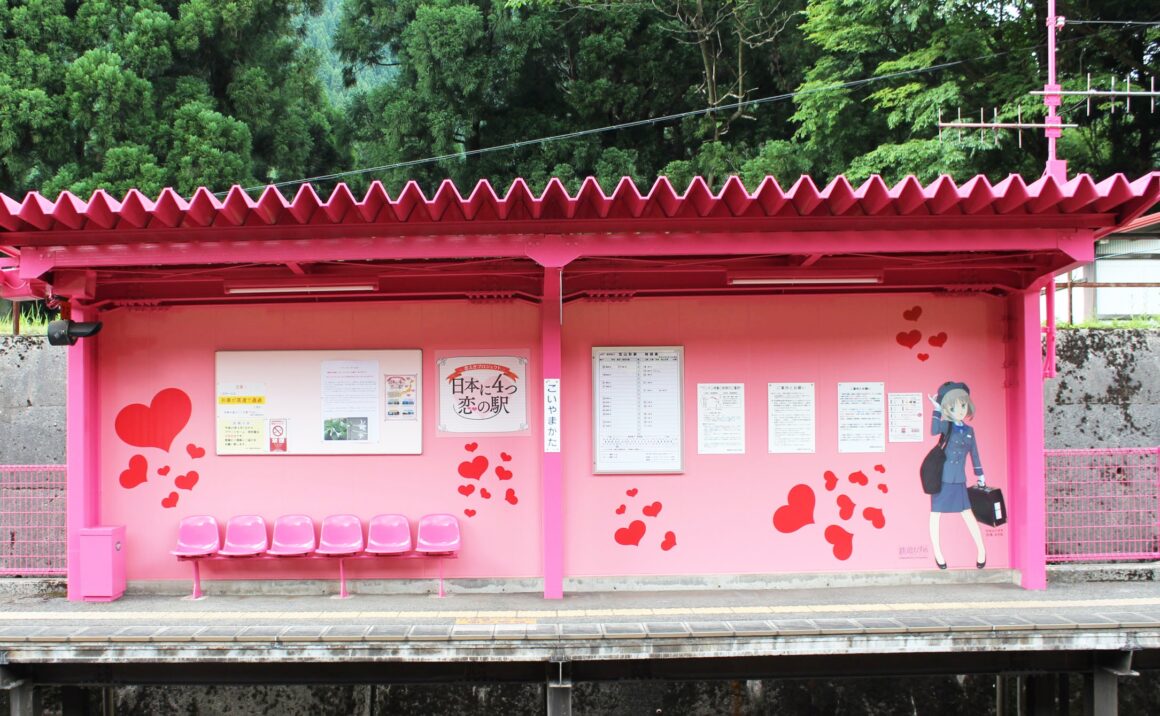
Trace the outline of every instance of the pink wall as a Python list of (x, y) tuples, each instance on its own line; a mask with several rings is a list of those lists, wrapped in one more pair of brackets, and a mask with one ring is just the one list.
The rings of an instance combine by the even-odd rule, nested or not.
[[(799, 297), (683, 299), (571, 305), (565, 318), (565, 376), (572, 376), (564, 389), (566, 537), (566, 575), (711, 574), (935, 569), (929, 535), (930, 498), (921, 491), (917, 469), (934, 438), (918, 443), (888, 443), (885, 454), (839, 454), (836, 447), (837, 383), (851, 381), (884, 381), (886, 391), (934, 393), (946, 379), (968, 382), (978, 410), (974, 425), (989, 485), (1006, 487), (1006, 430), (1002, 332), (1003, 301), (990, 297), (934, 298), (927, 296), (805, 296)], [(591, 419), (590, 348), (594, 345), (683, 345), (685, 358), (685, 473), (680, 475), (593, 476), (591, 472)], [(770, 455), (767, 450), (766, 386), (768, 382), (814, 382), (817, 400), (816, 455)], [(696, 384), (700, 382), (742, 382), (746, 388), (746, 455), (697, 455)], [(786, 535), (773, 528), (772, 515), (798, 483), (809, 486), (815, 496), (814, 523)], [(951, 567), (974, 567), (976, 550), (959, 514), (942, 516), (943, 553)], [(1006, 528), (983, 528), (989, 567), (1007, 567)], [(839, 560), (824, 535), (829, 524), (853, 534), (851, 556)], [(646, 533), (637, 546), (618, 544), (614, 535), (634, 518), (646, 523)], [(878, 530), (861, 516), (866, 506), (882, 509), (886, 525)], [(857, 505), (849, 520), (840, 519), (837, 497), (844, 494)], [(921, 331), (921, 342), (910, 349), (897, 342), (898, 332)], [(866, 486), (851, 483), (848, 476), (860, 470), (869, 478)], [(641, 514), (643, 507), (660, 501), (662, 510), (654, 517)], [(840, 481), (828, 492), (823, 474), (829, 469)], [(943, 347), (930, 346), (929, 336), (947, 333)], [(665, 532), (673, 532), (677, 546), (663, 551)], [(922, 308), (917, 320), (907, 320), (903, 314), (917, 307)], [(929, 431), (929, 406), (923, 431)]]
[[(445, 563), (447, 576), (537, 576), (541, 573), (538, 436), (479, 438), (437, 437), (435, 425), (435, 351), (458, 350), (474, 354), (487, 349), (526, 350), (538, 341), (538, 308), (527, 304), (397, 304), (300, 305), (289, 308), (245, 307), (120, 311), (107, 314), (100, 339), (102, 523), (127, 525), (127, 574), (129, 579), (188, 579), (190, 570), (169, 555), (181, 516), (208, 513), (222, 521), (234, 514), (257, 512), (270, 522), (281, 513), (304, 512), (319, 519), (330, 513), (351, 512), (367, 519), (377, 512), (400, 512), (414, 519), (433, 511), (459, 514), (465, 535), (461, 559)], [(423, 348), (425, 412), (422, 456), (215, 456), (214, 451), (214, 352), (218, 350)], [(191, 396), (192, 412), (186, 427), (177, 435), (169, 451), (127, 445), (114, 430), (116, 414), (130, 404), (147, 404), (164, 388), (179, 388)], [(334, 576), (335, 566), (298, 561), (284, 564), (213, 564), (205, 569), (209, 576)], [(459, 462), (482, 455), (511, 469), (512, 479), (499, 483), (491, 469), (477, 484), (491, 488), (492, 499), (459, 495)], [(408, 577), (434, 575), (437, 568), (423, 559), (394, 562), (382, 573)], [(135, 454), (148, 460), (147, 481), (127, 490), (119, 479)], [(347, 571), (352, 578), (374, 574), (376, 561), (351, 561)], [(190, 490), (176, 487), (176, 478), (196, 470), (198, 481)], [(532, 358), (529, 385), (539, 386), (538, 361)], [(206, 449), (203, 457), (193, 458), (186, 448), (190, 444)], [(515, 505), (502, 500), (507, 488), (517, 491)], [(539, 420), (538, 402), (532, 400), (532, 426)], [(176, 493), (177, 505), (167, 509), (161, 502)], [(473, 453), (464, 448), (471, 441), (479, 444)], [(477, 511), (470, 519), (462, 511), (471, 507)]]
[[(979, 410), (974, 425), (989, 485), (1006, 487), (1006, 428), (1002, 331), (1003, 301), (986, 297), (941, 298), (891, 295), (637, 300), (625, 303), (572, 303), (564, 308), (562, 388), (566, 576), (713, 574), (933, 569), (928, 532), (929, 498), (920, 489), (916, 467), (932, 443), (888, 443), (885, 454), (838, 454), (836, 431), (836, 384), (847, 381), (885, 381), (886, 392), (933, 392), (946, 380), (967, 381)], [(460, 560), (446, 564), (449, 577), (535, 577), (541, 574), (540, 308), (526, 304), (400, 303), (396, 304), (194, 308), (109, 312), (100, 341), (101, 524), (127, 524), (128, 579), (188, 579), (189, 569), (168, 555), (181, 516), (203, 512), (219, 517), (254, 511), (272, 521), (278, 514), (302, 511), (316, 516), (349, 511), (367, 518), (377, 512), (453, 512), (462, 518), (464, 545)], [(218, 350), (343, 349), (421, 348), (424, 352), (424, 450), (420, 456), (274, 457), (214, 456), (214, 352)], [(591, 347), (595, 345), (683, 345), (685, 349), (685, 474), (628, 476), (592, 475)], [(439, 438), (435, 431), (435, 351), (530, 351), (530, 437)], [(817, 402), (817, 453), (808, 455), (771, 455), (767, 452), (766, 383), (815, 382)], [(746, 388), (746, 455), (697, 455), (696, 388), (698, 382), (742, 382)], [(169, 451), (126, 444), (113, 429), (117, 413), (131, 404), (147, 404), (164, 388), (178, 388), (190, 395), (193, 411)], [(816, 498), (812, 522), (789, 534), (775, 530), (771, 519), (793, 485), (807, 485)], [(333, 566), (306, 564), (214, 565), (207, 575), (247, 577), (332, 576)], [(974, 567), (975, 550), (959, 515), (942, 517), (943, 550), (951, 567)], [(460, 461), (487, 456), (490, 471), (475, 486), (491, 488), (492, 499), (461, 495)], [(418, 560), (377, 568), (372, 561), (351, 566), (351, 576), (429, 576), (436, 568)], [(985, 529), (989, 567), (1008, 567), (1007, 528)], [(850, 555), (840, 560), (824, 535), (831, 524), (853, 534)], [(135, 454), (147, 460), (146, 481), (127, 489), (120, 480)], [(647, 528), (638, 546), (619, 544), (614, 536), (635, 519)], [(862, 515), (866, 507), (881, 509), (886, 523), (877, 528)], [(176, 479), (194, 469), (199, 478), (190, 490), (176, 487)], [(840, 494), (857, 504), (848, 520), (838, 515)], [(895, 338), (916, 329), (922, 342), (907, 348)], [(490, 470), (501, 463), (515, 475), (499, 483)], [(509, 486), (519, 494), (514, 506), (500, 499)], [(940, 348), (927, 341), (942, 331), (948, 338)], [(839, 479), (830, 491), (824, 482), (827, 469)], [(868, 484), (853, 484), (848, 477), (861, 470)], [(172, 492), (177, 504), (163, 507)]]

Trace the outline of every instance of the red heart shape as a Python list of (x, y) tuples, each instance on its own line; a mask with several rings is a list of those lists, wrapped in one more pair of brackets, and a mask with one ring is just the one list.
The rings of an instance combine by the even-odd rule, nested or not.
[(519, 500), (513, 489), (508, 488), (505, 494), (505, 500), (509, 503), (513, 505), (517, 504)]
[(842, 520), (847, 520), (852, 516), (856, 506), (852, 499), (843, 494), (838, 497), (836, 501), (839, 508), (839, 515)]
[(855, 471), (848, 476), (849, 481), (854, 484), (865, 486), (869, 483), (868, 477), (861, 471)]
[(512, 478), (513, 474), (511, 471), (506, 469), (502, 465), (495, 468), (495, 473), (499, 480), (508, 480)]
[(482, 456), (478, 456), (470, 461), (461, 462), (458, 467), (458, 471), (461, 476), (465, 478), (478, 480), (487, 468), (489, 463), (486, 457)]
[(175, 479), (175, 485), (178, 489), (191, 490), (196, 485), (199, 480), (199, 474), (195, 471), (190, 470), (187, 474), (179, 476)]
[(633, 488), (626, 490), (626, 495), (630, 497), (635, 497), (638, 493), (638, 489), (636, 488)]
[(881, 484), (881, 483), (877, 485), (877, 487), (881, 492), (885, 494), (888, 493), (888, 486), (885, 484)]
[(505, 452), (501, 452), (500, 456), (503, 461), (511, 461), (513, 457), (509, 454)]
[(476, 510), (469, 508), (468, 508), (464, 510), (464, 514), (468, 517), (474, 517), (476, 514)]
[(936, 347), (942, 347), (946, 342), (948, 337), (946, 332), (941, 332), (936, 335), (929, 337), (928, 341), (931, 346)]
[(866, 508), (862, 513), (864, 518), (871, 522), (872, 525), (877, 529), (882, 529), (885, 525), (885, 516), (881, 509), (871, 507), (873, 508)]
[(484, 499), (490, 499), (491, 493), (485, 488), (480, 488), (480, 496)]
[(783, 533), (791, 533), (809, 524), (814, 523), (815, 494), (811, 488), (802, 483), (791, 488), (787, 497), (787, 504), (777, 509), (773, 516), (773, 527)]
[(615, 510), (615, 514), (621, 515), (619, 514), (624, 514), (626, 510), (626, 505), (622, 504)]
[(637, 520), (633, 520), (628, 527), (617, 529), (613, 537), (618, 544), (629, 546), (638, 546), (640, 541), (645, 533), (646, 527), (643, 521)]
[(461, 494), (465, 496), (470, 496), (475, 490), (475, 486), (471, 484), (465, 484), (460, 486), (459, 486), (457, 491)]
[(174, 492), (170, 492), (168, 496), (161, 501), (163, 508), (172, 508), (176, 506), (178, 502), (178, 493)]
[(169, 474), (171, 467), (167, 465), (157, 469), (157, 471), (160, 476), (165, 476)]
[(198, 459), (204, 457), (206, 451), (204, 447), (199, 447), (192, 443), (191, 443), (186, 446), (187, 453), (188, 453), (192, 459)]
[(918, 353), (916, 357), (920, 361), (924, 362), (928, 360), (930, 358), (929, 354), (923, 353)]
[(658, 501), (653, 501), (655, 502), (642, 508), (642, 512), (645, 516), (654, 517), (660, 513), (663, 504)]
[(915, 306), (910, 309), (904, 311), (902, 315), (905, 320), (912, 321), (917, 321), (922, 313), (922, 308), (919, 306)]
[(884, 465), (880, 464), (877, 464), (874, 466), (874, 470), (880, 473), (885, 473), (886, 469)]
[(824, 473), (825, 487), (827, 491), (831, 491), (835, 489), (838, 479), (834, 472), (828, 470)]
[(661, 549), (664, 551), (670, 551), (676, 544), (675, 532), (667, 531), (661, 544)]
[(897, 342), (904, 347), (911, 348), (918, 344), (922, 336), (921, 332), (916, 329), (908, 332), (899, 332), (896, 337)]
[(853, 534), (836, 525), (832, 525), (827, 527), (824, 533), (825, 540), (833, 546), (833, 553), (836, 558), (840, 560), (847, 560), (852, 554), (852, 546)]
[(465, 450), (469, 452), (474, 452), (478, 446), (478, 442), (472, 442), (464, 445)]
[(141, 455), (133, 455), (129, 460), (128, 469), (121, 472), (119, 480), (122, 487), (127, 489), (131, 489), (147, 481), (147, 461), (145, 457)]
[(155, 447), (168, 451), (173, 440), (187, 424), (191, 414), (192, 407), (190, 399), (186, 393), (176, 388), (168, 388), (160, 391), (153, 398), (149, 406), (137, 403), (128, 405), (119, 412), (115, 419), (115, 432), (127, 444), (139, 447)]

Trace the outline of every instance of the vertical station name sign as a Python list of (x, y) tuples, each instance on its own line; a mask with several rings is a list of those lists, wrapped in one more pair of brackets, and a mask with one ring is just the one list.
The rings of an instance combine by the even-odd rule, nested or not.
[(592, 348), (594, 425), (594, 472), (609, 474), (678, 473), (683, 470), (683, 347), (596, 347)]

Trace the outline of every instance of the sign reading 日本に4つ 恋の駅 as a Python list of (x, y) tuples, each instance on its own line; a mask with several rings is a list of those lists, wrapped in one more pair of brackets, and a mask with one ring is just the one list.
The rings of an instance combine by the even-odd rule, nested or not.
[(527, 416), (527, 358), (523, 356), (497, 355), (493, 356), (438, 356), (439, 431), (451, 433), (527, 433), (530, 427)]

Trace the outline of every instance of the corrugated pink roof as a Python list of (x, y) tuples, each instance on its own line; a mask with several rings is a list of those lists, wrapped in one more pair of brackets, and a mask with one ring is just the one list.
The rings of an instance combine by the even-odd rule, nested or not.
[[(1101, 217), (1090, 226), (1122, 225), (1160, 200), (1160, 171), (1129, 182), (1121, 173), (1099, 182), (1084, 174), (1062, 183), (1046, 176), (1027, 184), (1018, 174), (992, 185), (981, 175), (959, 185), (946, 175), (923, 187), (913, 175), (891, 187), (875, 175), (856, 188), (842, 175), (820, 190), (809, 177), (803, 176), (786, 191), (770, 176), (751, 192), (734, 176), (716, 194), (698, 177), (681, 193), (664, 177), (643, 195), (631, 180), (623, 178), (609, 194), (589, 177), (574, 196), (555, 178), (538, 197), (518, 178), (502, 194), (482, 180), (465, 197), (451, 181), (445, 181), (430, 198), (412, 181), (394, 198), (376, 181), (360, 199), (341, 183), (324, 199), (309, 185), (303, 185), (289, 201), (274, 186), (266, 187), (256, 200), (236, 185), (222, 199), (202, 187), (188, 199), (167, 188), (154, 200), (133, 189), (119, 200), (99, 189), (85, 201), (65, 191), (54, 201), (32, 192), (19, 201), (0, 193), (0, 245), (38, 244), (36, 233), (117, 230), (130, 233), (136, 230), (220, 227), (394, 225), (401, 233), (463, 230), (473, 224), (487, 224), (493, 232), (506, 223), (525, 231), (529, 224), (585, 223), (585, 230), (615, 230), (618, 222), (633, 221), (650, 228), (666, 229), (683, 220), (854, 217), (1009, 216), (1061, 215), (1076, 218)], [(81, 244), (98, 238), (93, 235), (68, 239), (58, 234), (55, 240)]]

